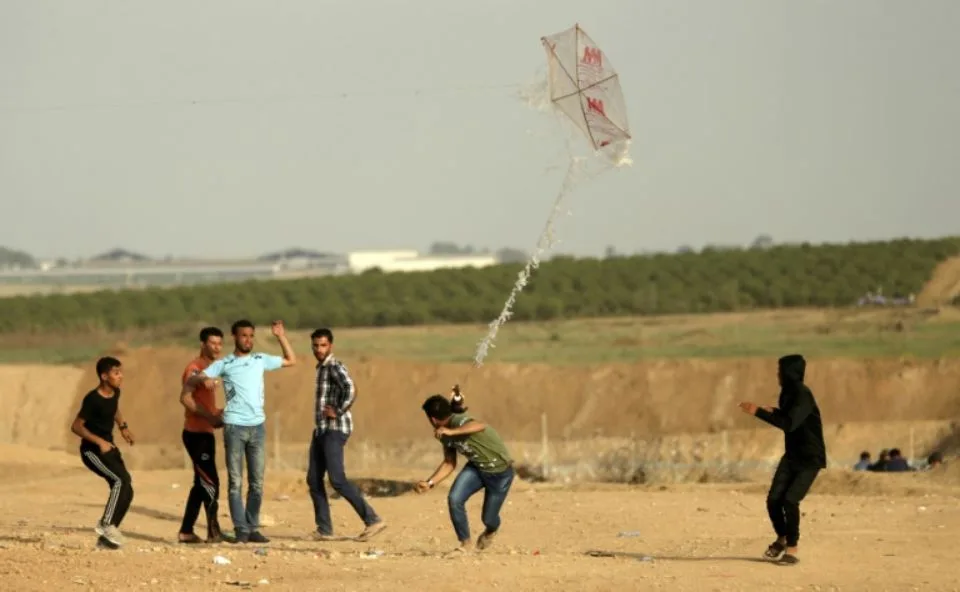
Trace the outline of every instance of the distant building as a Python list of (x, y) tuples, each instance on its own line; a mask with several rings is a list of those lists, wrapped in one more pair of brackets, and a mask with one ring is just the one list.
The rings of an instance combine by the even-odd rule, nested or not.
[(285, 279), (326, 275), (349, 272), (344, 257), (332, 256), (326, 259), (301, 258), (275, 261), (239, 260), (207, 260), (203, 261), (183, 260), (144, 261), (132, 262), (128, 260), (114, 261), (87, 261), (78, 265), (62, 266), (42, 266), (38, 269), (0, 270), (0, 285), (68, 286), (72, 287), (97, 286), (104, 288), (138, 288), (154, 286), (174, 286), (219, 283), (257, 279)]
[(0, 268), (0, 297), (16, 294), (87, 291), (97, 289), (127, 289), (225, 283), (255, 279), (262, 280), (288, 279), (358, 273), (377, 268), (385, 272), (428, 271), (445, 268), (482, 267), (498, 264), (497, 256), (488, 254), (459, 254), (422, 256), (415, 250), (358, 251), (344, 255), (294, 249), (253, 259), (235, 260), (217, 260), (151, 259), (117, 249), (94, 259), (69, 263), (65, 261), (45, 261), (35, 268)]
[(384, 272), (398, 272), (429, 271), (446, 268), (485, 267), (498, 264), (497, 256), (486, 254), (467, 255), (463, 254), (453, 255), (439, 255), (421, 256), (417, 250), (384, 250), (382, 251), (359, 251), (349, 253), (346, 258), (351, 273), (361, 273), (368, 270), (378, 268)]

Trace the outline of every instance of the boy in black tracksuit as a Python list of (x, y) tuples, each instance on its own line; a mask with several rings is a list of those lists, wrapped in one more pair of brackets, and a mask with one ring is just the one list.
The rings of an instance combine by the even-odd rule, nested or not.
[(785, 453), (778, 464), (767, 498), (768, 514), (778, 538), (766, 549), (765, 556), (771, 559), (780, 558), (778, 563), (785, 565), (796, 564), (800, 516), (799, 504), (811, 487), (819, 471), (826, 467), (826, 453), (820, 412), (812, 392), (803, 382), (805, 371), (805, 359), (797, 353), (779, 358), (778, 363), (778, 376), (781, 387), (777, 408), (759, 407), (755, 403), (740, 402), (741, 410), (785, 431)]
[(81, 438), (80, 451), (82, 462), (90, 470), (105, 480), (111, 489), (101, 518), (94, 530), (100, 536), (100, 543), (118, 549), (124, 541), (118, 528), (129, 508), (133, 497), (132, 481), (119, 450), (114, 444), (113, 425), (118, 424), (122, 436), (131, 446), (135, 441), (119, 409), (120, 387), (123, 377), (120, 360), (110, 357), (104, 357), (97, 361), (96, 368), (100, 383), (84, 397), (80, 410), (71, 427), (72, 431)]

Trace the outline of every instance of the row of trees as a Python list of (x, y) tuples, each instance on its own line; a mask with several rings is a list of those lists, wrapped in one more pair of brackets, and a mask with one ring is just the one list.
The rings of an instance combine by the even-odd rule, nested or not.
[[(782, 245), (766, 249), (708, 250), (697, 253), (643, 255), (602, 259), (556, 258), (542, 264), (516, 302), (514, 319), (531, 320), (620, 315), (713, 312), (762, 308), (852, 305), (868, 291), (882, 290), (887, 297), (919, 292), (939, 262), (960, 252), (960, 237), (931, 240), (904, 240), (836, 245)], [(522, 265), (508, 264), (486, 268), (386, 274), (375, 271), (359, 275), (285, 281), (251, 282), (182, 288), (0, 299), (0, 333), (66, 330), (127, 330), (211, 322), (225, 325), (242, 316), (259, 323), (282, 317), (291, 327), (412, 325), (432, 323), (488, 322), (498, 315)]]

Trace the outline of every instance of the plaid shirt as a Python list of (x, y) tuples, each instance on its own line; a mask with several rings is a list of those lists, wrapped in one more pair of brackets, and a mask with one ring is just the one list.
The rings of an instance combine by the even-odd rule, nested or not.
[[(353, 381), (349, 375), (346, 366), (331, 354), (323, 362), (317, 365), (315, 388), (315, 433), (321, 434), (329, 430), (337, 431), (349, 436), (353, 429), (352, 415), (350, 409), (356, 398), (356, 389)], [(322, 414), (325, 406), (332, 406), (337, 412), (337, 418), (327, 418)]]

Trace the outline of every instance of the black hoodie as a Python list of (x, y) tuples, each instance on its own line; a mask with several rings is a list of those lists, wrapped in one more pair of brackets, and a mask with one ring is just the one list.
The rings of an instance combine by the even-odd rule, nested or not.
[(826, 468), (826, 453), (820, 412), (812, 393), (803, 382), (805, 371), (805, 360), (800, 354), (791, 354), (778, 359), (781, 381), (781, 391), (779, 397), (778, 407), (771, 412), (757, 408), (756, 416), (770, 424), (785, 431), (785, 458), (798, 466), (822, 468)]

